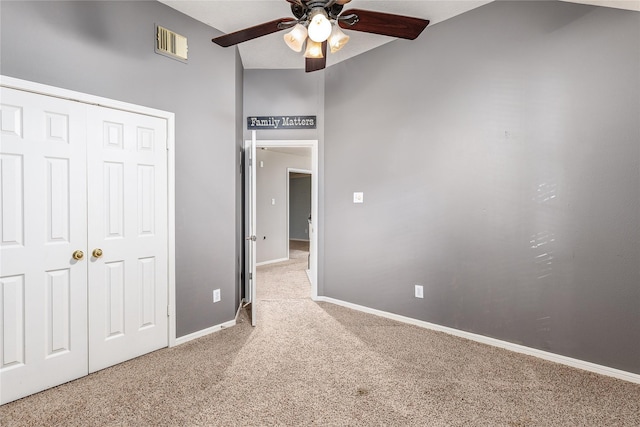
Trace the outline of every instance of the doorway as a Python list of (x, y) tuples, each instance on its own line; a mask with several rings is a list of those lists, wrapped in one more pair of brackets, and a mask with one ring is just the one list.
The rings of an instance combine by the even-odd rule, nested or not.
[[(319, 230), (317, 222), (318, 214), (318, 140), (257, 140), (255, 131), (253, 131), (251, 140), (245, 141), (245, 151), (252, 160), (246, 162), (247, 168), (245, 192), (247, 202), (245, 211), (247, 236), (245, 248), (245, 280), (243, 293), (245, 303), (251, 303), (252, 324), (255, 324), (255, 290), (260, 285), (255, 282), (256, 254), (257, 241), (266, 240), (270, 236), (257, 234), (257, 216), (255, 207), (257, 202), (256, 170), (260, 167), (260, 163), (255, 153), (261, 150), (286, 150), (300, 148), (310, 150), (311, 158), (311, 220), (308, 224), (309, 244), (308, 270), (307, 275), (311, 284), (311, 298), (316, 299), (318, 293), (317, 289), (318, 241)], [(278, 199), (267, 195), (266, 200), (273, 206), (278, 203)], [(283, 176), (283, 181), (288, 180), (288, 173)]]
[(318, 140), (256, 140), (256, 149), (260, 149), (283, 150), (295, 148), (305, 148), (310, 149), (311, 153), (311, 221), (309, 225), (309, 251), (310, 255), (309, 262), (309, 270), (308, 274), (311, 284), (311, 299), (317, 299), (317, 246), (318, 226), (317, 222), (318, 214)]
[[(312, 175), (310, 170), (292, 168), (288, 168), (287, 173), (288, 177), (287, 182), (287, 238), (289, 250), (287, 254), (287, 259), (291, 259), (291, 250), (302, 250), (308, 252), (310, 244), (309, 231), (312, 222), (311, 207), (311, 181)], [(308, 255), (307, 272), (310, 268), (310, 252)]]

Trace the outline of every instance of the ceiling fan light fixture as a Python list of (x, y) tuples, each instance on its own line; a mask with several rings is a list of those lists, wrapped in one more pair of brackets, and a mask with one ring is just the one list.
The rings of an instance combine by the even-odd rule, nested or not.
[(309, 22), (308, 29), (308, 34), (309, 38), (315, 42), (319, 42), (320, 43), (326, 41), (330, 35), (332, 31), (332, 27), (331, 23), (327, 17), (325, 10), (321, 8), (318, 8), (312, 12)]
[(338, 51), (348, 43), (350, 37), (343, 32), (337, 24), (333, 26), (331, 34), (328, 39), (328, 43), (330, 48), (331, 53), (334, 53)]
[(325, 57), (322, 52), (322, 42), (313, 41), (310, 37), (307, 41), (306, 48), (304, 55), (305, 58), (313, 58), (317, 59)]
[(211, 41), (222, 47), (228, 47), (284, 30), (291, 31), (283, 37), (286, 44), (294, 51), (301, 52), (306, 42), (305, 57), (305, 72), (313, 72), (326, 68), (326, 58), (328, 49), (333, 53), (339, 51), (351, 39), (340, 30), (342, 29), (410, 40), (415, 40), (429, 24), (429, 20), (416, 17), (399, 15), (362, 9), (350, 9), (343, 12), (343, 6), (352, 0), (285, 0), (289, 3), (293, 17), (284, 17), (213, 38)]
[(296, 52), (301, 52), (302, 48), (307, 37), (307, 29), (302, 25), (298, 23), (294, 26), (292, 30), (284, 35), (284, 41), (290, 48)]

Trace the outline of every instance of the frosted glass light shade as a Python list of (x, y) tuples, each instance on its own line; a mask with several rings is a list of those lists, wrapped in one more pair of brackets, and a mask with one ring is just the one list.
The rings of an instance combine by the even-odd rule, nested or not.
[(324, 10), (321, 10), (312, 17), (308, 27), (308, 35), (310, 39), (316, 42), (321, 42), (326, 41), (330, 34), (331, 34), (332, 28), (331, 22), (326, 18)]
[(321, 42), (317, 42), (310, 39), (308, 39), (306, 49), (304, 55), (305, 58), (322, 58), (324, 57), (322, 51), (322, 44)]
[(284, 34), (284, 41), (293, 51), (300, 52), (305, 41), (307, 37), (307, 30), (304, 26), (300, 24), (296, 24), (290, 32)]
[(337, 23), (333, 27), (331, 34), (328, 39), (328, 43), (330, 48), (331, 53), (334, 53), (338, 51), (348, 42), (350, 37), (343, 32)]

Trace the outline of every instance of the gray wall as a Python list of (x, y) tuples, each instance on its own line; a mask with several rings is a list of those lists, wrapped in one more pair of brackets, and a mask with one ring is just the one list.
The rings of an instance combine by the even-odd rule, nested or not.
[[(327, 69), (325, 104), (325, 269), (323, 295), (640, 374), (640, 88), (640, 13), (621, 10), (547, 1), (543, 2), (496, 2), (429, 28), (415, 41), (397, 41)], [(364, 191), (364, 205), (352, 204), (352, 191)], [(414, 284), (424, 284), (424, 299), (413, 298)]]
[(309, 229), (308, 218), (311, 212), (311, 176), (291, 178), (289, 180), (289, 234), (290, 239), (309, 240)]
[[(218, 48), (209, 40), (220, 33), (159, 3), (146, 1), (98, 2), (17, 2), (1, 1), (1, 74), (173, 112), (176, 119), (175, 159), (176, 163), (176, 229), (177, 335), (181, 336), (234, 319), (237, 303), (237, 226), (236, 222), (238, 165), (237, 143), (241, 138), (238, 113), (242, 111), (242, 91), (237, 89), (242, 72), (234, 50)], [(185, 64), (154, 53), (154, 22), (188, 37), (190, 62)], [(214, 305), (212, 301), (212, 289), (221, 288), (222, 301)]]
[[(288, 168), (311, 170), (311, 159), (307, 148), (298, 148), (300, 155), (279, 152), (272, 149), (264, 150), (258, 149), (257, 154), (256, 183), (256, 234), (258, 239), (256, 243), (256, 259), (258, 263), (262, 263), (277, 260), (287, 259), (289, 243), (287, 237), (287, 194)], [(271, 204), (273, 199), (276, 204)]]
[[(244, 120), (245, 138), (250, 140), (251, 134), (247, 129), (246, 122), (246, 116), (295, 115), (317, 115), (317, 129), (311, 130), (262, 130), (257, 132), (257, 138), (265, 140), (292, 140), (299, 139), (304, 140), (319, 139), (321, 130), (324, 125), (324, 76), (323, 72), (306, 73), (299, 69), (291, 70), (258, 70), (250, 69), (244, 71)], [(291, 52), (300, 56), (301, 65), (305, 62), (301, 54)]]

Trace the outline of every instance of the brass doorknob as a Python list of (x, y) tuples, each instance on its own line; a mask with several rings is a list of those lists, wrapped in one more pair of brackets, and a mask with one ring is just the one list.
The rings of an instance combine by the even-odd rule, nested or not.
[(72, 255), (73, 259), (78, 260), (79, 260), (83, 259), (84, 255), (83, 251), (79, 250), (76, 250)]
[(102, 249), (98, 248), (95, 248), (92, 253), (93, 257), (98, 258), (102, 257), (103, 253)]

